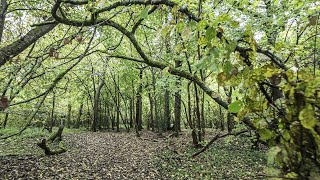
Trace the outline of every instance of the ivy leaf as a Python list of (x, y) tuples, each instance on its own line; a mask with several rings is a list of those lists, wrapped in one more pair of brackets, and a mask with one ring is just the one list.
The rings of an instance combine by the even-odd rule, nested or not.
[(215, 37), (216, 31), (214, 31), (213, 27), (210, 26), (207, 30), (206, 33), (206, 38), (208, 42), (208, 43)]
[(229, 61), (228, 61), (224, 64), (223, 69), (223, 71), (229, 74), (231, 74), (231, 71), (233, 67), (232, 63)]
[(260, 129), (259, 132), (260, 138), (265, 141), (266, 141), (272, 138), (274, 134), (273, 133), (273, 132), (268, 129)]
[(276, 157), (278, 154), (279, 153), (281, 152), (281, 148), (278, 146), (273, 146), (275, 147), (271, 147), (268, 152), (267, 155), (268, 159), (267, 160), (268, 164), (272, 165), (273, 164), (274, 164)]
[(299, 120), (300, 120), (303, 127), (307, 129), (313, 129), (313, 128), (316, 124), (316, 119), (314, 117), (314, 112), (312, 106), (313, 105), (307, 104), (305, 108), (300, 112), (299, 116)]
[(142, 19), (146, 19), (148, 15), (148, 12), (149, 8), (145, 8), (140, 14), (139, 17)]
[(231, 27), (236, 28), (238, 28), (240, 25), (238, 21), (231, 21), (230, 23)]
[(164, 75), (169, 75), (170, 73), (169, 74), (170, 67), (167, 67), (163, 69), (162, 72)]
[(228, 106), (228, 111), (231, 113), (238, 113), (240, 110), (242, 106), (242, 102), (240, 101), (236, 101), (232, 103)]
[(185, 23), (182, 21), (181, 21), (177, 23), (176, 28), (178, 33), (182, 33), (185, 27)]
[(161, 36), (163, 37), (168, 36), (166, 35), (170, 32), (171, 28), (169, 25), (166, 25), (161, 31)]

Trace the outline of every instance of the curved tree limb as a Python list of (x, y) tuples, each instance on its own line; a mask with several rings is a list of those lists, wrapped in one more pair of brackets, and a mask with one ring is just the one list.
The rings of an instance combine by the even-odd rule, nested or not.
[(193, 154), (192, 156), (193, 158), (197, 156), (203, 152), (209, 149), (209, 146), (215, 142), (217, 140), (221, 138), (223, 138), (227, 136), (231, 136), (229, 135), (235, 136), (248, 132), (248, 130), (243, 130), (243, 131), (236, 133), (229, 133), (221, 135), (221, 133), (220, 132), (208, 142), (208, 144), (199, 151)]

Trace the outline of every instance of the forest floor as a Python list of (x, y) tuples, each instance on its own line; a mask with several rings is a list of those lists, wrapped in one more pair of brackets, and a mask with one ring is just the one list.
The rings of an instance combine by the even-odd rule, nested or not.
[[(63, 136), (64, 141), (58, 145), (67, 147), (68, 151), (59, 155), (49, 156), (45, 156), (39, 147), (34, 144), (41, 138), (25, 138), (22, 142), (18, 138), (4, 141), (0, 141), (0, 179), (16, 179), (20, 178), (25, 179), (256, 179), (262, 175), (262, 171), (266, 162), (263, 151), (252, 149), (247, 142), (234, 138), (220, 141), (213, 144), (209, 151), (203, 153), (195, 158), (191, 158), (191, 154), (197, 151), (197, 149), (192, 148), (190, 142), (190, 134), (184, 131), (179, 138), (171, 138), (167, 133), (160, 136), (155, 133), (143, 131), (141, 137), (136, 137), (134, 132), (89, 132), (67, 133)], [(206, 136), (208, 140), (214, 133)]]

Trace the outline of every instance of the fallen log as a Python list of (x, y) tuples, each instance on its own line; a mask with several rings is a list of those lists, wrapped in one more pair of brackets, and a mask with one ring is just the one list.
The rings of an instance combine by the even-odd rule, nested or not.
[(49, 138), (48, 137), (48, 141), (51, 141), (52, 142), (56, 140), (58, 142), (62, 141), (62, 134), (64, 127), (65, 126), (61, 125), (56, 133), (54, 134)]
[(47, 142), (49, 141), (53, 142), (55, 141), (60, 142), (62, 139), (62, 134), (64, 127), (63, 125), (59, 127), (58, 131), (49, 138), (48, 139), (48, 141), (45, 139), (42, 139), (38, 144), (37, 142), (38, 147), (42, 148), (44, 151), (45, 155), (55, 155), (60, 154), (66, 152), (66, 149), (62, 148), (61, 148), (58, 150), (54, 151), (49, 148), (47, 144)]
[(47, 143), (46, 139), (42, 139), (41, 142), (37, 143), (38, 146), (44, 150), (46, 156), (47, 155), (55, 155), (60, 154), (66, 152), (66, 149), (62, 148), (58, 150), (54, 151), (50, 150), (49, 146), (48, 148), (46, 141)]

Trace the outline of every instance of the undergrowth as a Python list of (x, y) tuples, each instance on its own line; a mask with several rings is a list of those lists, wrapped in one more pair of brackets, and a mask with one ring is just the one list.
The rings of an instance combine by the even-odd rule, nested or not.
[[(0, 156), (17, 155), (43, 155), (43, 151), (35, 144), (38, 142), (43, 138), (48, 138), (52, 134), (42, 128), (33, 127), (25, 130), (21, 135), (17, 135), (8, 139), (0, 140)], [(19, 129), (12, 127), (13, 128), (0, 129), (0, 136), (4, 136), (12, 134), (19, 132)], [(74, 129), (64, 128), (63, 135), (82, 132), (84, 130), (80, 129)], [(53, 133), (57, 131), (58, 127), (54, 127), (52, 131)]]
[(242, 138), (231, 137), (224, 140), (220, 140), (216, 142), (205, 152), (194, 158), (191, 157), (193, 153), (197, 152), (199, 150), (188, 146), (178, 154), (169, 149), (160, 153), (154, 161), (159, 168), (163, 176), (172, 179), (263, 179), (264, 174), (263, 171), (265, 169), (267, 162), (264, 151), (262, 150), (253, 149), (248, 141)]

